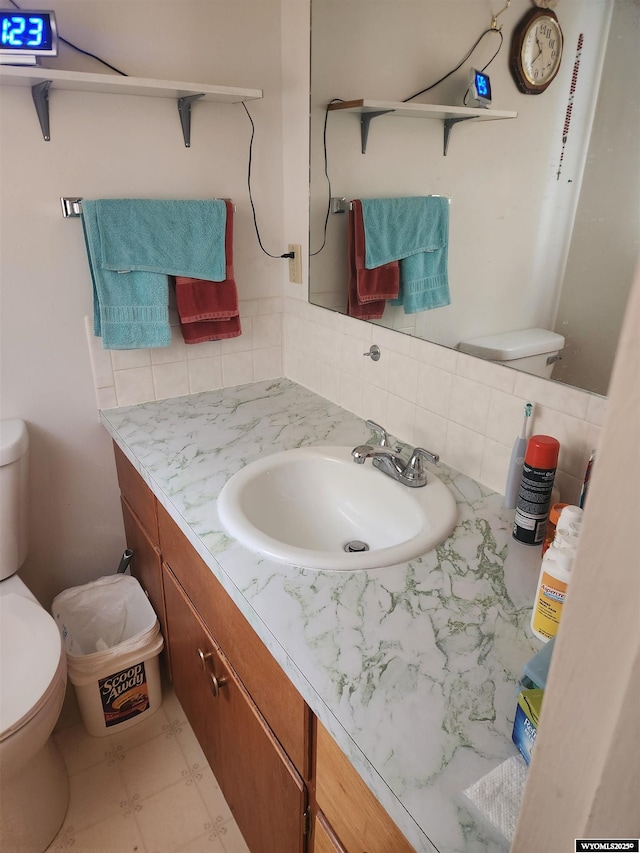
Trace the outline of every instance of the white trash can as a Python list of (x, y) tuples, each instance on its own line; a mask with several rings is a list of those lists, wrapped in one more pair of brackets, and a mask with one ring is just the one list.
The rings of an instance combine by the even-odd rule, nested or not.
[(163, 704), (158, 659), (164, 644), (156, 614), (137, 580), (129, 575), (117, 574), (100, 578), (87, 584), (68, 589), (56, 596), (52, 605), (52, 612), (60, 631), (65, 648), (69, 678), (75, 688), (84, 725), (90, 735), (100, 737), (131, 727), (152, 715)]

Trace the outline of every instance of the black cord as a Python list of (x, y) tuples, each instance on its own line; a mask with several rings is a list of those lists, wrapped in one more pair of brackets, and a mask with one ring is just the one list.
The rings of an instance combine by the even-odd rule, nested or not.
[(324, 157), (324, 171), (326, 179), (328, 196), (327, 207), (324, 224), (322, 244), (318, 250), (314, 252), (310, 252), (310, 257), (316, 256), (322, 251), (326, 244), (328, 224), (330, 214), (331, 194), (331, 183), (328, 171), (327, 136), (327, 129), (329, 109), (330, 104), (338, 102), (343, 102), (344, 99), (334, 98), (327, 105), (325, 112), (323, 135)]
[(294, 252), (289, 252), (279, 255), (272, 254), (265, 249), (262, 243), (257, 222), (256, 211), (252, 195), (251, 184), (252, 151), (255, 132), (255, 125), (247, 107), (243, 100), (242, 105), (250, 121), (252, 130), (249, 146), (249, 151), (247, 175), (247, 181), (249, 198), (251, 206), (255, 230), (258, 242), (261, 249), (265, 254), (272, 258), (281, 258), (288, 259), (296, 257)]
[(502, 46), (504, 40), (501, 31), (497, 29), (489, 28), (482, 33), (468, 52), (458, 65), (434, 83), (403, 100), (403, 104), (429, 91), (434, 88), (461, 68), (463, 64), (467, 61), (485, 36), (493, 31), (500, 36), (500, 44), (493, 56), (483, 68), (483, 72), (497, 56)]
[[(104, 60), (98, 56), (83, 49), (62, 37), (59, 33), (58, 35), (58, 39), (65, 44), (78, 52), (95, 59), (112, 70), (123, 76), (128, 76), (127, 74)], [(16, 9), (21, 10), (21, 7), (13, 0), (9, 0)]]
[[(464, 63), (468, 60), (485, 36), (492, 32), (496, 32), (500, 37), (500, 43), (494, 54), (481, 70), (483, 73), (493, 61), (501, 50), (504, 39), (501, 30), (494, 28), (487, 28), (479, 37), (459, 64), (434, 83), (410, 96), (401, 102), (405, 103), (433, 89), (461, 68)], [(325, 174), (328, 188), (328, 200), (323, 233), (323, 241), (319, 249), (315, 252), (310, 253), (310, 257), (317, 255), (322, 251), (326, 244), (328, 220), (330, 215), (331, 193), (331, 184), (328, 172), (327, 131), (327, 123), (330, 104), (343, 101), (343, 99), (333, 98), (326, 107), (323, 137)], [(469, 89), (464, 96), (465, 104)]]

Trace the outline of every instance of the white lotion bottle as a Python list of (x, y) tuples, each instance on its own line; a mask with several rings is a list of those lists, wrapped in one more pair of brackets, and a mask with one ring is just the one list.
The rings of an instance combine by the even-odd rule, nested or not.
[(556, 635), (563, 609), (575, 554), (575, 549), (566, 547), (550, 547), (546, 552), (542, 561), (531, 620), (531, 629), (535, 636), (543, 642), (547, 642)]

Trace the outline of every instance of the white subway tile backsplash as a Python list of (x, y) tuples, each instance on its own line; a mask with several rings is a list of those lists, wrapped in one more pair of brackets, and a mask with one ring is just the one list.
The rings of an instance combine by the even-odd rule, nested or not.
[(418, 380), (416, 396), (416, 404), (421, 407), (445, 418), (448, 418), (451, 398), (451, 392), (453, 380), (453, 374), (445, 370), (423, 363), (418, 363)]
[(211, 355), (213, 356), (195, 359), (188, 361), (188, 368), (190, 389), (190, 393), (197, 393), (206, 391), (215, 390), (222, 387), (222, 359), (220, 355)]
[(442, 454), (443, 460), (458, 470), (463, 472), (474, 479), (480, 480), (481, 474), (485, 440), (482, 435), (456, 423), (449, 421), (447, 428), (445, 447)]
[(510, 461), (512, 448), (498, 442), (494, 441), (489, 438), (485, 438), (483, 455), (479, 480), (486, 485), (498, 492), (503, 493), (505, 489), (506, 480)]
[(222, 362), (222, 368), (223, 386), (228, 387), (236, 385), (248, 383), (254, 381), (253, 370), (253, 355), (252, 351), (244, 351), (242, 352), (233, 352), (226, 354), (224, 352), (221, 358)]
[(152, 370), (149, 366), (114, 371), (115, 387), (119, 406), (131, 405), (156, 399)]
[(136, 368), (149, 366), (151, 363), (151, 356), (149, 348), (139, 350), (114, 350), (110, 351), (114, 371), (126, 370)]
[(189, 393), (190, 389), (188, 367), (186, 360), (164, 364), (153, 365), (152, 370), (156, 400), (185, 395)]
[(392, 351), (389, 354), (389, 367), (391, 380), (389, 390), (405, 400), (415, 403), (417, 395), (418, 375), (418, 370), (419, 366), (416, 360)]
[[(284, 375), (364, 418), (376, 420), (404, 443), (422, 446), (440, 455), (445, 463), (499, 492), (503, 491), (513, 442), (520, 431), (526, 402), (535, 404), (529, 432), (556, 435), (562, 447), (556, 480), (563, 501), (576, 501), (590, 453), (598, 444), (608, 405), (605, 398), (479, 360), (450, 349), (308, 304), (304, 299), (273, 297), (240, 302), (243, 334), (238, 338), (187, 346), (182, 341), (178, 325), (173, 330), (172, 345), (166, 349), (106, 352), (93, 334), (90, 317), (85, 320), (98, 406), (106, 408), (279, 377)], [(378, 363), (363, 355), (374, 342), (382, 349)]]
[(283, 375), (282, 350), (282, 346), (275, 346), (262, 349), (254, 349), (252, 353), (254, 381), (259, 381), (269, 379), (278, 378)]
[(543, 401), (545, 406), (579, 419), (583, 419), (586, 417), (590, 394), (555, 382), (551, 382), (538, 377), (518, 372), (514, 389), (514, 393), (520, 397)]
[(491, 393), (491, 389), (487, 386), (455, 375), (452, 383), (449, 413), (449, 420), (483, 435), (486, 431)]
[(416, 406), (414, 422), (414, 427), (412, 440), (416, 446), (420, 446), (444, 458), (447, 429), (447, 420), (439, 415), (425, 409)]
[(391, 434), (410, 443), (414, 433), (415, 411), (415, 404), (406, 400), (401, 397), (389, 392), (387, 396), (387, 412), (384, 419), (381, 423)]
[(253, 317), (252, 322), (253, 349), (260, 349), (272, 347), (280, 347), (282, 344), (282, 319), (281, 314), (266, 314)]
[(512, 369), (499, 364), (473, 357), (460, 353), (458, 357), (456, 370), (458, 374), (472, 380), (512, 394), (517, 373)]

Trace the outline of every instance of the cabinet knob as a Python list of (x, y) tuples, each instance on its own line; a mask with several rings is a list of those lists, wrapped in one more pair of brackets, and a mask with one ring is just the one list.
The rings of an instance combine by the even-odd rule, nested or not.
[(207, 661), (211, 659), (214, 653), (210, 652), (205, 653), (202, 649), (198, 647), (197, 650), (197, 654), (199, 658), (200, 662), (201, 668), (204, 672), (207, 668)]
[(223, 687), (227, 684), (227, 678), (223, 677), (217, 678), (212, 671), (210, 674), (210, 685), (213, 696), (216, 698), (219, 696), (220, 690)]

